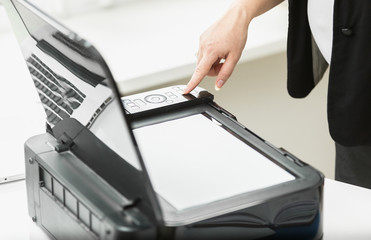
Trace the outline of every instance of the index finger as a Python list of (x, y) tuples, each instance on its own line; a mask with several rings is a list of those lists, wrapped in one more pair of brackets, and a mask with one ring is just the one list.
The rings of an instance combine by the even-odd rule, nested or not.
[(183, 90), (183, 94), (187, 94), (193, 90), (203, 79), (209, 72), (217, 58), (210, 57), (204, 56), (206, 57), (203, 57), (197, 66), (190, 80), (187, 85), (187, 87)]

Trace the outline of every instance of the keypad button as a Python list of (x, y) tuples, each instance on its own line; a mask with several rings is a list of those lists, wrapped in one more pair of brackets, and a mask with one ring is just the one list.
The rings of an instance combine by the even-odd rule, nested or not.
[(125, 104), (130, 107), (136, 106), (137, 105), (132, 102)]
[(145, 101), (149, 102), (150, 103), (161, 103), (167, 100), (167, 99), (164, 95), (156, 94), (151, 94), (153, 95), (149, 95), (145, 97)]
[(137, 104), (138, 106), (142, 106), (147, 104), (142, 100), (140, 99), (136, 99), (134, 100), (133, 100), (135, 104)]

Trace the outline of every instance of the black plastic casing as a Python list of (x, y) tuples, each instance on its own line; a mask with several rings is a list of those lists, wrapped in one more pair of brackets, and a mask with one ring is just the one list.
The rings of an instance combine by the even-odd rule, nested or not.
[[(42, 229), (55, 239), (247, 239), (322, 239), (322, 204), (324, 179), (322, 174), (283, 149), (279, 149), (266, 142), (239, 123), (234, 116), (216, 104), (210, 99), (203, 101), (197, 101), (193, 104), (183, 105), (179, 108), (172, 106), (170, 111), (152, 111), (150, 115), (144, 114), (130, 116), (132, 128), (138, 127), (201, 113), (206, 113), (227, 127), (254, 148), (271, 159), (296, 176), (296, 181), (260, 191), (253, 192), (227, 201), (233, 204), (245, 202), (245, 207), (213, 217), (183, 225), (169, 226), (164, 222), (159, 222), (152, 216), (147, 216), (141, 202), (129, 194), (135, 190), (135, 182), (131, 182), (128, 170), (122, 174), (122, 188), (113, 182), (111, 177), (107, 177), (94, 167), (100, 160), (106, 162), (105, 172), (117, 173), (110, 163), (110, 158), (102, 159), (104, 155), (110, 156), (109, 150), (93, 147), (101, 144), (97, 138), (91, 138), (88, 129), (78, 125), (71, 131), (76, 131), (68, 148), (62, 152), (57, 151), (62, 142), (48, 133), (31, 138), (25, 143), (26, 177), (29, 214)], [(84, 139), (84, 147), (91, 150), (89, 161), (80, 156), (77, 146)], [(68, 125), (72, 126), (73, 119), (69, 119)], [(286, 214), (278, 214), (284, 208)], [(209, 209), (218, 208), (216, 204)], [(161, 212), (166, 210), (156, 209)]]

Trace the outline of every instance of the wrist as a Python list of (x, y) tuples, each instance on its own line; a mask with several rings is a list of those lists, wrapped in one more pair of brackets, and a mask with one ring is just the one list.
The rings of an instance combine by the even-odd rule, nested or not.
[(284, 1), (285, 0), (237, 0), (232, 4), (231, 9), (234, 9), (244, 21), (248, 24), (252, 21), (252, 19), (264, 13)]
[(253, 18), (257, 16), (256, 6), (254, 6), (254, 1), (246, 0), (236, 0), (231, 6), (232, 11), (234, 11), (234, 14), (238, 14), (237, 15), (241, 20), (245, 22), (248, 27), (249, 24)]
[(236, 0), (238, 1), (234, 1), (226, 13), (224, 17), (224, 19), (226, 19), (230, 20), (235, 24), (239, 25), (243, 25), (246, 30), (254, 17), (254, 16), (252, 8), (250, 7), (247, 0)]

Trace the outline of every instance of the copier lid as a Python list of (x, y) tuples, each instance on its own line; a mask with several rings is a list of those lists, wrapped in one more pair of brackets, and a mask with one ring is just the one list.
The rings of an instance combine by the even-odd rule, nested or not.
[[(147, 215), (158, 221), (162, 221), (158, 203), (148, 177), (135, 140), (127, 120), (125, 114), (114, 79), (106, 63), (101, 55), (91, 44), (44, 13), (28, 2), (23, 0), (8, 0), (3, 3), (6, 9), (36, 89), (46, 114), (46, 124), (53, 129), (65, 120), (74, 119), (87, 128), (102, 144), (99, 149), (90, 149), (83, 146), (76, 147), (79, 157), (92, 169), (126, 198), (137, 205)], [(108, 150), (114, 159), (108, 158), (84, 159), (84, 156), (91, 156), (93, 150), (104, 151)], [(64, 124), (63, 127), (69, 128), (72, 124)], [(66, 129), (66, 132), (71, 132), (71, 129)]]

